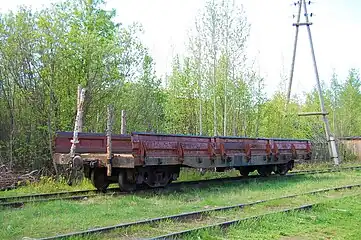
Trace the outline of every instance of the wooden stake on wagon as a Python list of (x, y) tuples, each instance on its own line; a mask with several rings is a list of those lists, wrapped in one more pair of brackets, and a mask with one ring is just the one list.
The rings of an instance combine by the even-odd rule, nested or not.
[(78, 138), (78, 133), (82, 131), (82, 122), (83, 108), (85, 96), (85, 89), (81, 88), (80, 84), (78, 87), (77, 110), (77, 113), (74, 128), (73, 134), (73, 138), (71, 141), (72, 145), (71, 146), (70, 152), (70, 156), (72, 159), (75, 155), (76, 145), (77, 144), (79, 143)]
[(126, 114), (125, 110), (122, 110), (121, 113), (121, 134), (126, 134)]
[[(78, 109), (77, 107), (78, 121), (78, 132), (82, 132), (83, 124), (83, 120), (82, 122), (83, 116), (83, 105), (85, 97), (85, 89), (82, 88), (81, 85), (78, 85), (78, 96), (77, 103)], [(82, 95), (83, 93), (83, 97)]]
[(112, 136), (111, 138), (112, 133), (113, 115), (113, 109), (112, 105), (109, 105), (107, 109), (107, 134), (106, 132), (107, 140), (107, 161), (106, 165), (107, 169), (107, 176), (111, 176), (112, 172), (111, 162), (112, 158)]

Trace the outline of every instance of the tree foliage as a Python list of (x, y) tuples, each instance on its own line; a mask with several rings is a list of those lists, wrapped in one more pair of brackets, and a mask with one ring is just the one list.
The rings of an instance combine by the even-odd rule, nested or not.
[[(39, 168), (51, 166), (52, 142), (55, 131), (71, 131), (75, 120), (77, 87), (79, 83), (86, 88), (83, 132), (104, 132), (106, 124), (106, 106), (112, 104), (115, 110), (114, 132), (120, 132), (121, 110), (127, 110), (127, 132), (137, 131), (213, 135), (227, 135), (257, 137), (320, 138), (324, 136), (323, 123), (319, 117), (297, 117), (298, 112), (319, 111), (319, 99), (316, 89), (306, 94), (304, 101), (292, 99), (291, 104), (285, 109), (285, 96), (281, 88), (270, 98), (265, 98), (264, 79), (251, 67), (247, 67), (246, 50), (250, 27), (244, 10), (228, 0), (208, 0), (204, 8), (195, 21), (195, 25), (187, 43), (188, 51), (173, 58), (171, 73), (164, 80), (157, 77), (154, 66), (154, 60), (140, 40), (142, 26), (136, 23), (128, 26), (115, 22), (116, 10), (107, 11), (103, 9), (104, 0), (67, 0), (38, 11), (23, 7), (14, 12), (0, 14), (0, 163), (19, 168)], [(348, 78), (343, 81), (334, 74), (329, 88), (323, 86), (326, 105), (332, 129), (336, 136), (361, 135), (361, 120), (358, 116), (361, 109), (360, 75), (356, 69), (351, 69)]]
[[(105, 128), (106, 105), (115, 102), (117, 114), (123, 109), (128, 110), (129, 130), (154, 130), (161, 127), (163, 115), (162, 110), (163, 95), (160, 89), (160, 80), (155, 76), (153, 60), (139, 40), (138, 35), (142, 29), (137, 25), (123, 26), (114, 21), (115, 11), (107, 11), (102, 8), (103, 1), (72, 1), (68, 0), (40, 11), (35, 11), (23, 7), (15, 12), (10, 12), (0, 16), (0, 84), (1, 90), (0, 99), (1, 135), (0, 139), (1, 153), (1, 162), (28, 168), (40, 168), (49, 164), (49, 157), (52, 151), (52, 138), (55, 131), (71, 131), (75, 118), (77, 85), (80, 84), (87, 89), (84, 107), (84, 131), (94, 132), (98, 131), (103, 132)], [(114, 128), (117, 132), (120, 128), (120, 119)]]

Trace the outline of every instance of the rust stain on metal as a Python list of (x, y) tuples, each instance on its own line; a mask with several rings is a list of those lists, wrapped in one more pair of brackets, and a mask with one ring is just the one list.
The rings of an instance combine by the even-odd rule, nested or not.
[(208, 143), (208, 152), (210, 157), (212, 157), (216, 156), (216, 154), (214, 146), (212, 143)]
[(145, 143), (141, 141), (140, 144), (139, 153), (140, 151), (140, 160), (143, 165), (145, 162), (146, 152), (147, 152)]
[(179, 159), (179, 160), (182, 164), (184, 161), (184, 150), (183, 145), (182, 143), (178, 143), (177, 151)]
[(271, 146), (269, 142), (267, 142), (266, 147), (266, 155), (268, 160), (272, 159), (271, 158), (271, 155), (272, 151)]
[(273, 148), (273, 155), (276, 160), (280, 159), (279, 158), (279, 152), (278, 147), (276, 143), (274, 143)]
[(297, 157), (297, 153), (296, 148), (294, 144), (291, 144), (291, 146), (292, 158), (296, 159)]
[(223, 158), (227, 156), (225, 148), (224, 143), (220, 143), (220, 147), (221, 157)]
[(245, 152), (247, 160), (250, 161), (251, 159), (252, 153), (252, 149), (251, 151), (252, 145), (250, 144), (246, 144)]

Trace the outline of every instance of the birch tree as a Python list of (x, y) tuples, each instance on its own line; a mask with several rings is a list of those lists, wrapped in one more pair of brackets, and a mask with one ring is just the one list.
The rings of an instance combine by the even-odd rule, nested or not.
[[(205, 9), (196, 20), (196, 35), (192, 37), (194, 43), (204, 43), (204, 54), (200, 56), (199, 51), (203, 47), (199, 45), (191, 50), (193, 56), (197, 56), (198, 62), (202, 58), (202, 64), (209, 67), (205, 71), (208, 80), (206, 84), (211, 91), (213, 106), (213, 134), (216, 135), (222, 130), (223, 135), (227, 135), (227, 117), (230, 113), (228, 107), (230, 103), (228, 99), (230, 92), (228, 88), (230, 83), (241, 77), (244, 70), (246, 42), (249, 34), (249, 27), (245, 13), (242, 8), (238, 8), (234, 1), (230, 2), (225, 0), (220, 1), (212, 0), (206, 2)], [(219, 122), (222, 122), (221, 129), (219, 127)]]

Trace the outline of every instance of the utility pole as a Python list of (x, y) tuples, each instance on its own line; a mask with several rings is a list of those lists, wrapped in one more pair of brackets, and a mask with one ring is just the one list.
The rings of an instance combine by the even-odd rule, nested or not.
[[(288, 104), (290, 100), (291, 90), (292, 85), (293, 77), (295, 62), (297, 46), (298, 41), (299, 25), (295, 25), (296, 27), (295, 37), (294, 44), (293, 54), (291, 67), (290, 78), (288, 89), (287, 98), (287, 104)], [(297, 18), (297, 22), (298, 24), (300, 23), (300, 19), (302, 6), (302, 1), (298, 1), (295, 5), (297, 4), (299, 5)]]
[[(317, 115), (321, 115), (324, 122), (325, 128), (325, 132), (329, 150), (330, 156), (334, 162), (335, 165), (339, 165), (339, 161), (335, 138), (332, 136), (327, 116), (327, 113), (324, 104), (324, 100), (321, 87), (314, 49), (311, 32), (310, 26), (312, 24), (309, 20), (309, 15), (307, 9), (307, 5), (311, 5), (311, 1), (300, 0), (294, 3), (295, 7), (298, 5), (298, 9), (297, 22), (292, 25), (296, 27), (295, 41), (294, 46), (291, 68), (290, 78), (287, 96), (287, 105), (290, 100), (292, 83), (294, 70), (295, 61), (299, 27), (302, 26), (306, 26), (308, 34), (313, 62), (315, 75), (316, 76), (317, 88), (319, 95), (320, 104), (320, 108), (321, 112), (317, 113), (304, 113), (299, 115), (302, 116)], [(300, 23), (300, 17), (301, 15), (302, 5), (304, 10), (305, 22)]]

